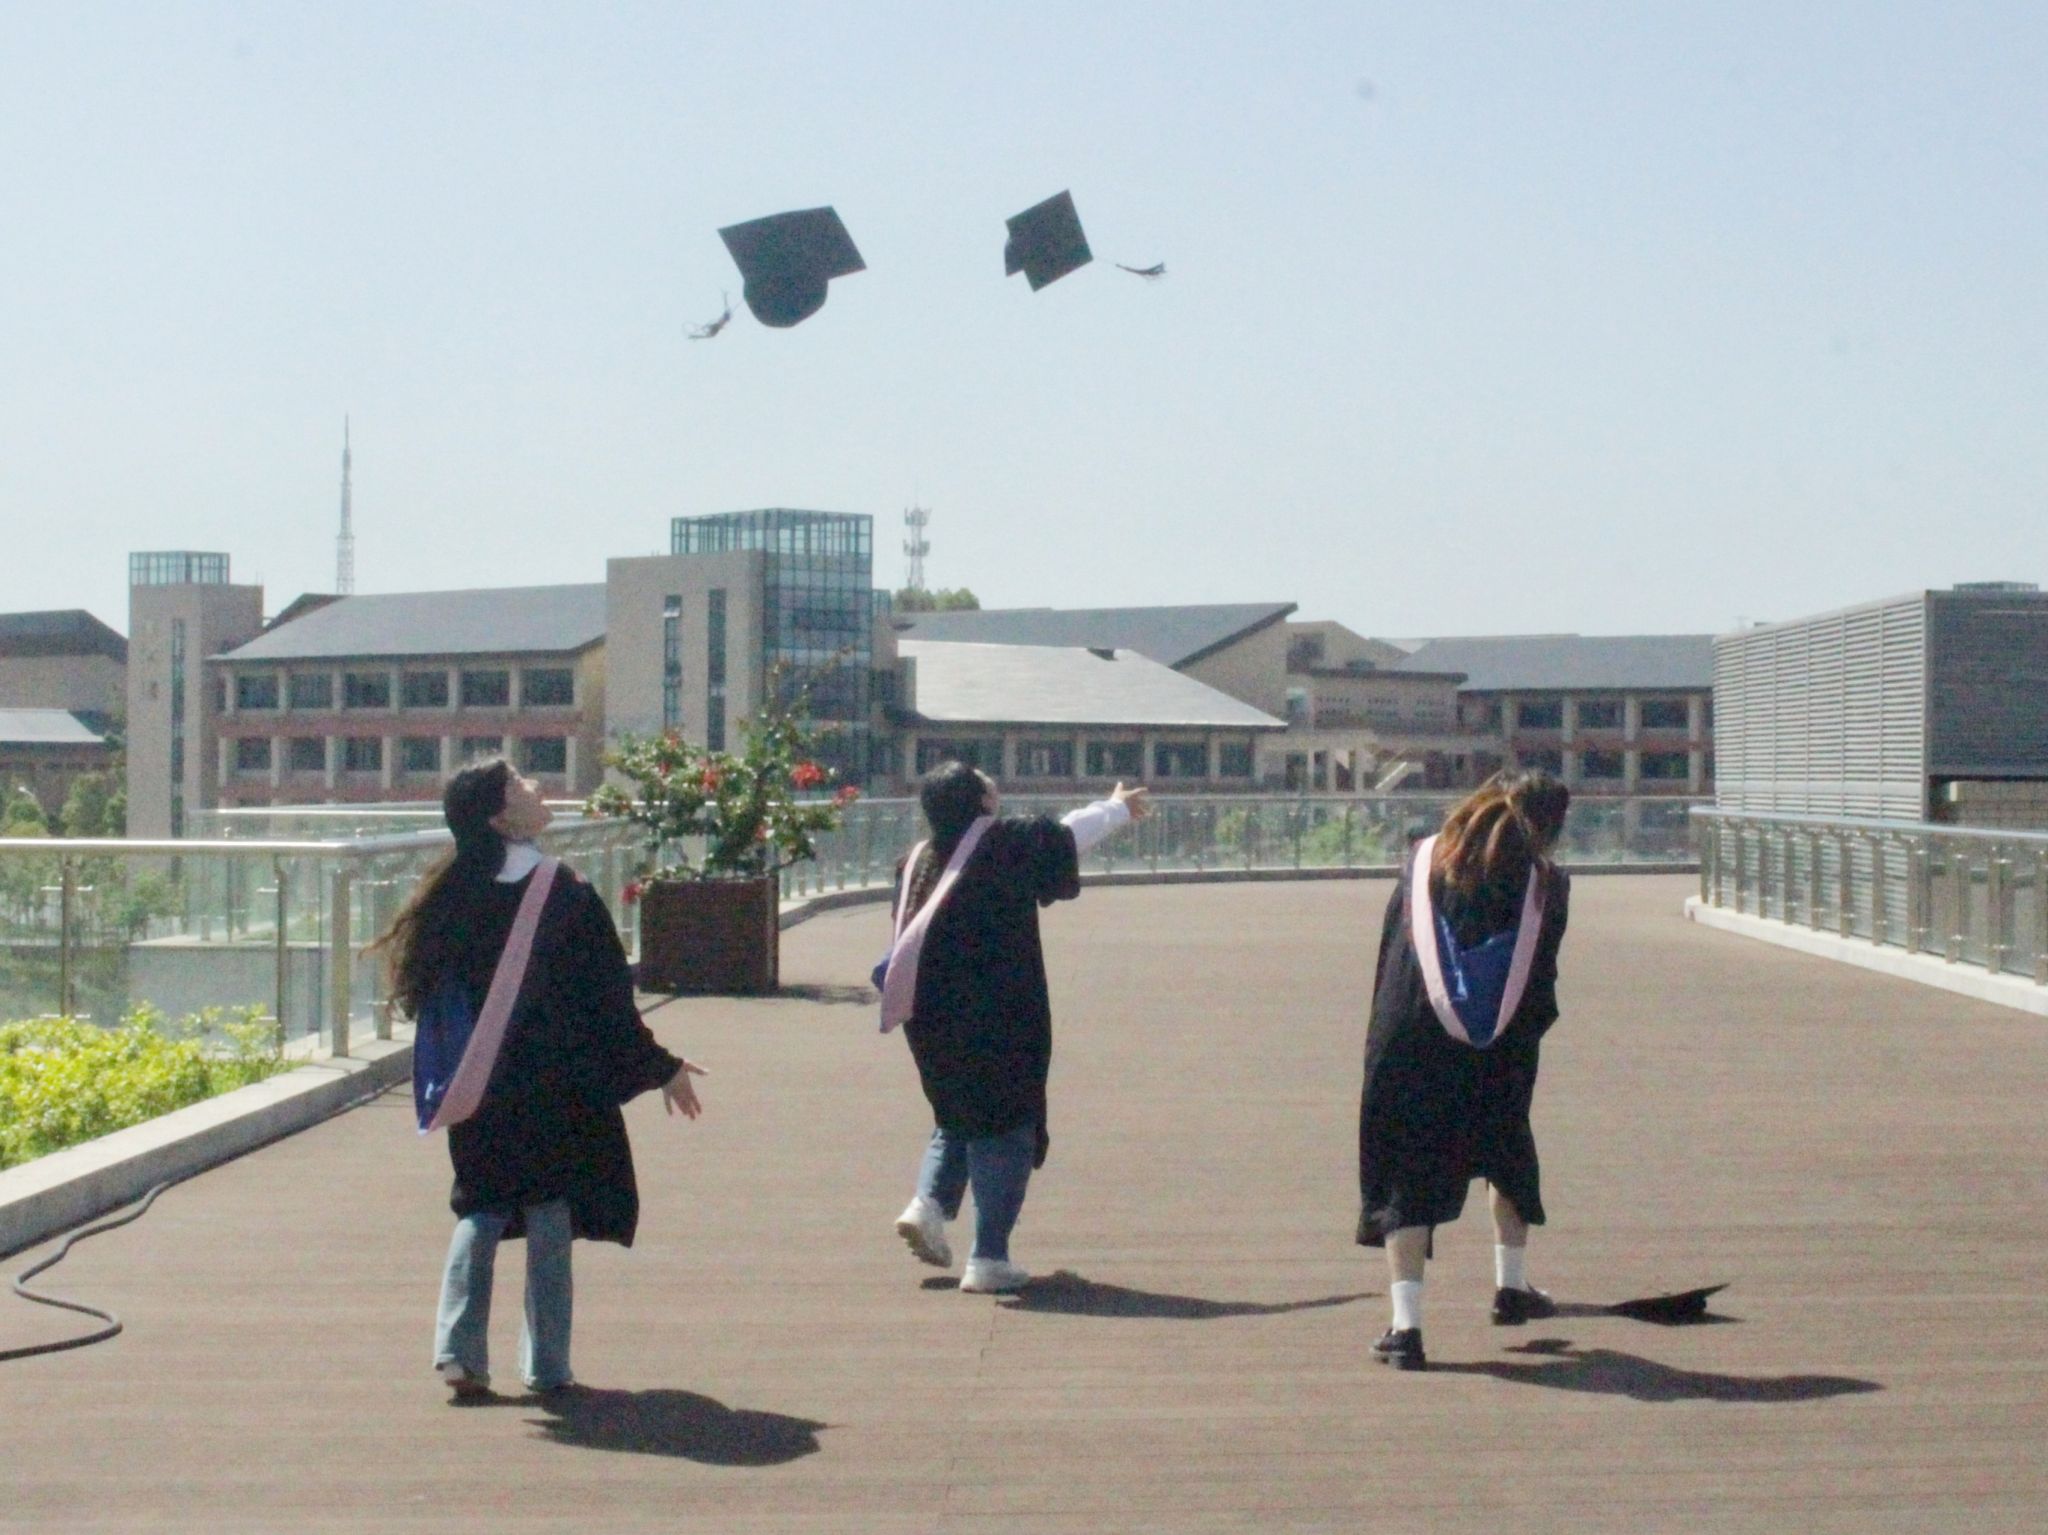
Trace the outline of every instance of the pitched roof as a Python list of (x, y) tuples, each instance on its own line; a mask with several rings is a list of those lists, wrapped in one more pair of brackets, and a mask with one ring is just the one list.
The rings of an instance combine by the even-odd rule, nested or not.
[(0, 615), (0, 657), (69, 656), (103, 655), (125, 662), (127, 651), (126, 639), (85, 610), (50, 610)]
[(52, 708), (0, 708), (0, 746), (95, 746), (104, 744), (104, 736), (71, 711)]
[(983, 644), (1128, 649), (1168, 667), (1182, 667), (1292, 614), (1295, 603), (1265, 603), (1090, 609), (1031, 608), (896, 614), (897, 621), (909, 638)]
[(356, 596), (335, 599), (276, 625), (224, 657), (237, 662), (577, 652), (603, 640), (606, 630), (606, 585), (590, 584)]
[(907, 638), (900, 642), (900, 654), (916, 662), (916, 716), (931, 724), (1039, 724), (1281, 729), (1285, 723), (1134, 651), (1004, 644), (963, 643)]
[(1552, 634), (1538, 635), (1442, 638), (1424, 641), (1412, 654), (1386, 668), (1392, 671), (1466, 673), (1464, 691), (1706, 689), (1713, 685), (1712, 635), (1591, 636)]

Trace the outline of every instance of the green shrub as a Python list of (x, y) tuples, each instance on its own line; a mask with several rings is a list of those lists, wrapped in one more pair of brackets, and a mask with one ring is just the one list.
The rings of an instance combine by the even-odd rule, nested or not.
[(274, 1074), (285, 1068), (271, 1024), (261, 1021), (261, 1009), (210, 1009), (172, 1024), (146, 1005), (135, 1009), (114, 1029), (66, 1018), (0, 1024), (0, 1169), (164, 1114)]

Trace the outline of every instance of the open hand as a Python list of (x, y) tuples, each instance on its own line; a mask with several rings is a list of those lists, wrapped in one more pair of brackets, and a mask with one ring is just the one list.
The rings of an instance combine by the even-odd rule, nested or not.
[(698, 1118), (703, 1110), (689, 1079), (693, 1075), (708, 1075), (707, 1070), (684, 1059), (677, 1072), (661, 1089), (666, 1110), (671, 1115), (679, 1112), (692, 1119)]
[(1112, 802), (1124, 805), (1134, 822), (1143, 820), (1150, 814), (1151, 808), (1148, 788), (1141, 786), (1127, 786), (1120, 781), (1116, 786), (1111, 797)]

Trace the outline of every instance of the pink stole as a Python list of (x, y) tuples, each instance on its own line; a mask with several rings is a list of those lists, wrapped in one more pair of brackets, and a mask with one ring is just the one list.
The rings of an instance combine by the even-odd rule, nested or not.
[[(1437, 935), (1437, 918), (1430, 890), (1431, 859), (1438, 837), (1432, 835), (1417, 846), (1410, 874), (1409, 911), (1411, 938), (1432, 1007), (1442, 1027), (1459, 1041), (1471, 1046), (1472, 1040), (1448, 993)], [(1538, 943), (1544, 907), (1540, 866), (1532, 866), (1496, 1027), (1488, 1045), (1499, 1040), (1518, 1009), (1526, 989)]]
[(931, 896), (915, 914), (906, 918), (909, 894), (919, 863), (930, 847), (929, 841), (917, 845), (904, 866), (903, 886), (895, 916), (894, 932), (882, 991), (881, 1032), (887, 1033), (908, 1020), (913, 1009), (920, 958), (926, 932), (994, 818), (986, 815), (975, 820), (963, 835)]
[(426, 1132), (448, 1128), (471, 1117), (481, 1104), (529, 965), (533, 944), (542, 911), (560, 865), (559, 858), (543, 858), (533, 873), (493, 975), (483, 1006), (446, 1093)]

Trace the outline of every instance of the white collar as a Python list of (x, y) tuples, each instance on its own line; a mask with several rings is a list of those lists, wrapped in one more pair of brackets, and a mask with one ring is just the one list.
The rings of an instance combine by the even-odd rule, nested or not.
[(496, 876), (496, 881), (500, 883), (515, 883), (527, 877), (540, 863), (543, 855), (531, 841), (507, 841), (504, 864)]

